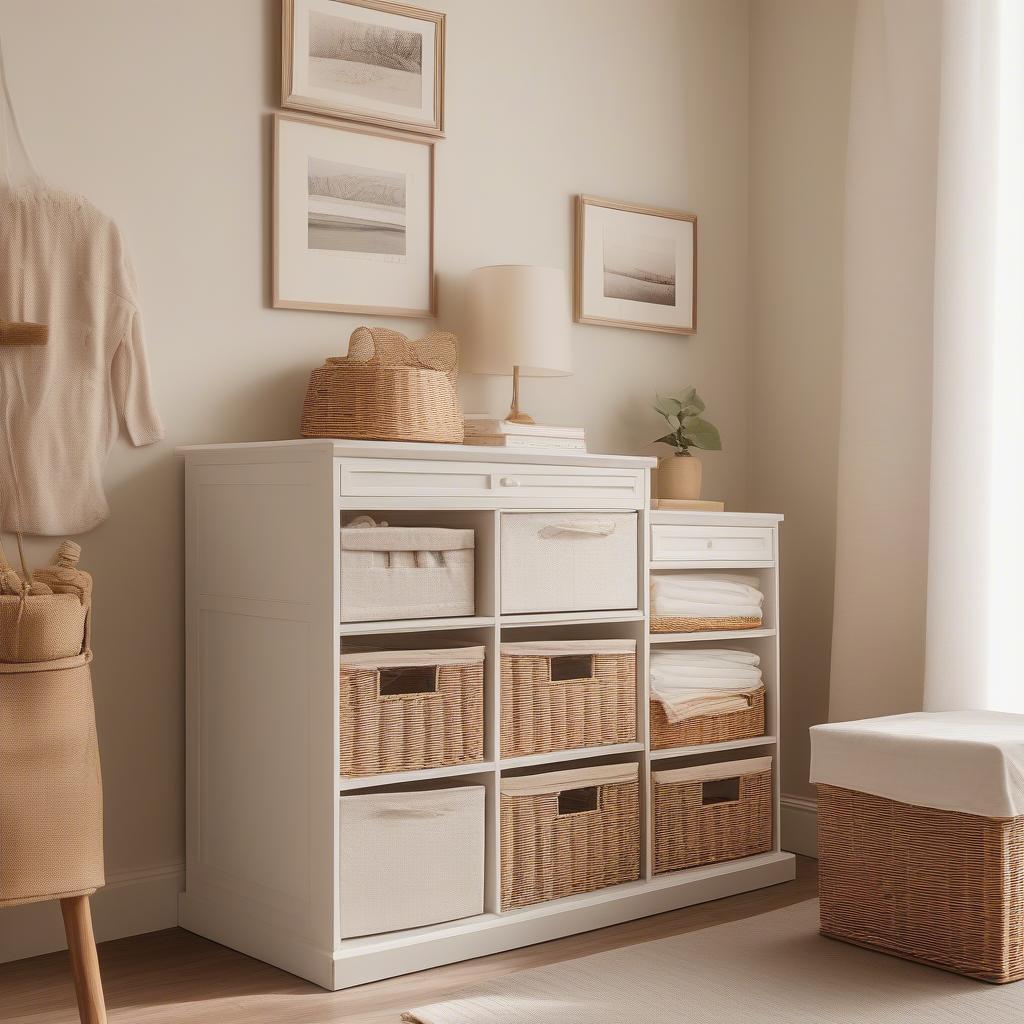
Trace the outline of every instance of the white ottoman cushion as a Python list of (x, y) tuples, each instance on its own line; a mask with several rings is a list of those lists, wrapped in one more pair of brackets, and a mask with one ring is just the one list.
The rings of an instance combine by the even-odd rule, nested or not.
[(872, 794), (904, 803), (995, 818), (1024, 816), (1024, 715), (979, 711), (959, 711), (909, 714), (811, 727), (811, 782)]

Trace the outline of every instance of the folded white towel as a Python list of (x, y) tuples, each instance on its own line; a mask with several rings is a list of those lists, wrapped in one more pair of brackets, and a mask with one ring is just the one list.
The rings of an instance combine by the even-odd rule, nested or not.
[(760, 581), (755, 577), (721, 574), (692, 574), (656, 574), (651, 577), (652, 605), (654, 614), (665, 616), (698, 617), (738, 617), (761, 618), (764, 595), (755, 585)]
[(738, 650), (687, 650), (683, 651), (653, 651), (650, 662), (650, 696), (662, 704), (668, 721), (674, 724), (696, 715), (719, 714), (742, 710), (752, 705), (753, 694), (763, 685), (758, 655)]

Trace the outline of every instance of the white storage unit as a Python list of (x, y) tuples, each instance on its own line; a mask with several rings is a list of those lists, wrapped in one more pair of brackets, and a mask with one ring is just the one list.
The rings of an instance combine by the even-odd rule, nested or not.
[[(778, 849), (778, 783), (773, 794), (774, 844), (769, 853), (655, 876), (652, 865), (651, 770), (664, 757), (682, 758), (717, 750), (778, 756), (777, 576), (779, 516), (649, 512), (649, 459), (409, 443), (308, 440), (190, 447), (181, 451), (186, 464), (187, 888), (178, 905), (181, 925), (334, 990), (609, 925), (788, 880), (794, 876), (794, 858)], [(442, 648), (464, 643), (485, 647), (483, 761), (352, 778), (340, 776), (341, 726), (340, 657), (367, 644)], [(504, 913), (501, 908), (500, 794), (503, 781), (528, 770), (554, 771), (608, 764), (636, 764), (639, 778), (640, 878)], [(501, 757), (501, 643), (575, 638), (635, 640), (637, 656), (636, 741), (602, 746)], [(339, 527), (361, 513), (400, 527), (439, 527), (474, 532), (474, 608), (461, 616), (347, 621), (341, 607), (346, 570)], [(765, 674), (768, 736), (688, 749), (650, 752), (647, 675), (650, 645), (702, 641), (756, 644)], [(398, 885), (418, 888), (412, 856), (453, 861), (436, 839), (395, 844), (367, 813), (361, 821), (347, 810), (349, 797), (399, 794), (443, 782), (484, 790), (483, 825), (459, 825), (473, 850), (483, 850), (483, 899), (464, 918), (452, 892), (439, 905), (402, 920), (364, 900), (367, 866), (351, 859), (355, 850), (372, 851)], [(742, 634), (649, 634), (649, 572), (665, 569), (756, 571), (766, 590), (765, 628)], [(605, 560), (600, 601), (576, 591), (539, 599), (508, 557), (507, 542), (534, 515), (614, 522), (615, 557)], [(770, 531), (768, 557), (697, 558), (682, 552), (651, 562), (652, 525), (723, 529), (705, 540), (747, 539), (744, 530)], [(506, 572), (514, 581), (506, 607)]]
[(339, 882), (342, 939), (414, 928), (482, 914), (484, 897), (485, 788), (481, 785), (340, 795)]

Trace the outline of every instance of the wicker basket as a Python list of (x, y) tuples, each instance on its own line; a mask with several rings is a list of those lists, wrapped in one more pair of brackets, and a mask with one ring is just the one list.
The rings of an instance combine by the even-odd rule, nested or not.
[(585, 640), (503, 644), (501, 650), (501, 750), (504, 757), (636, 741), (636, 641), (619, 640)]
[(348, 356), (328, 359), (323, 366), (312, 372), (303, 409), (301, 432), (303, 437), (463, 443), (464, 427), (457, 394), (457, 342), (453, 334), (436, 331), (413, 343), (402, 334), (388, 329), (360, 327), (351, 336)]
[(749, 856), (770, 850), (772, 845), (772, 757), (750, 759), (652, 772), (654, 820), (654, 873), (662, 873)]
[(638, 764), (609, 765), (502, 779), (500, 819), (501, 855), (501, 905), (505, 911), (638, 879), (639, 875), (639, 803)]
[(1024, 817), (994, 818), (911, 805), (860, 792), (818, 784), (819, 889), (821, 934), (997, 984), (1024, 979)]
[(650, 722), (651, 748), (656, 750), (703, 745), (765, 735), (765, 687), (761, 686), (749, 697), (750, 706), (744, 709), (720, 714), (698, 715), (674, 724), (668, 721), (662, 704), (655, 700), (650, 700)]
[(342, 776), (361, 777), (384, 773), (474, 763), (483, 760), (483, 646), (457, 649), (346, 654), (341, 656), (340, 691), (340, 767)]
[(661, 616), (651, 614), (651, 633), (686, 633), (707, 631), (757, 629), (763, 626), (763, 617), (732, 616), (726, 617), (698, 617)]

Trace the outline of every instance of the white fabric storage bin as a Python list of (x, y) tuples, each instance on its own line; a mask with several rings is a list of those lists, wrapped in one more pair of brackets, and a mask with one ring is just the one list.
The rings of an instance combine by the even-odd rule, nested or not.
[(628, 609), (637, 608), (637, 513), (571, 513), (504, 513), (501, 520), (501, 603), (503, 613), (516, 613)]
[(428, 527), (349, 526), (341, 529), (341, 620), (346, 622), (371, 621), (392, 619), (470, 616), (474, 614), (474, 531), (470, 529), (452, 529)]
[(485, 818), (485, 789), (481, 785), (346, 795), (340, 797), (340, 896), (341, 936), (345, 938), (419, 927), (483, 913)]

